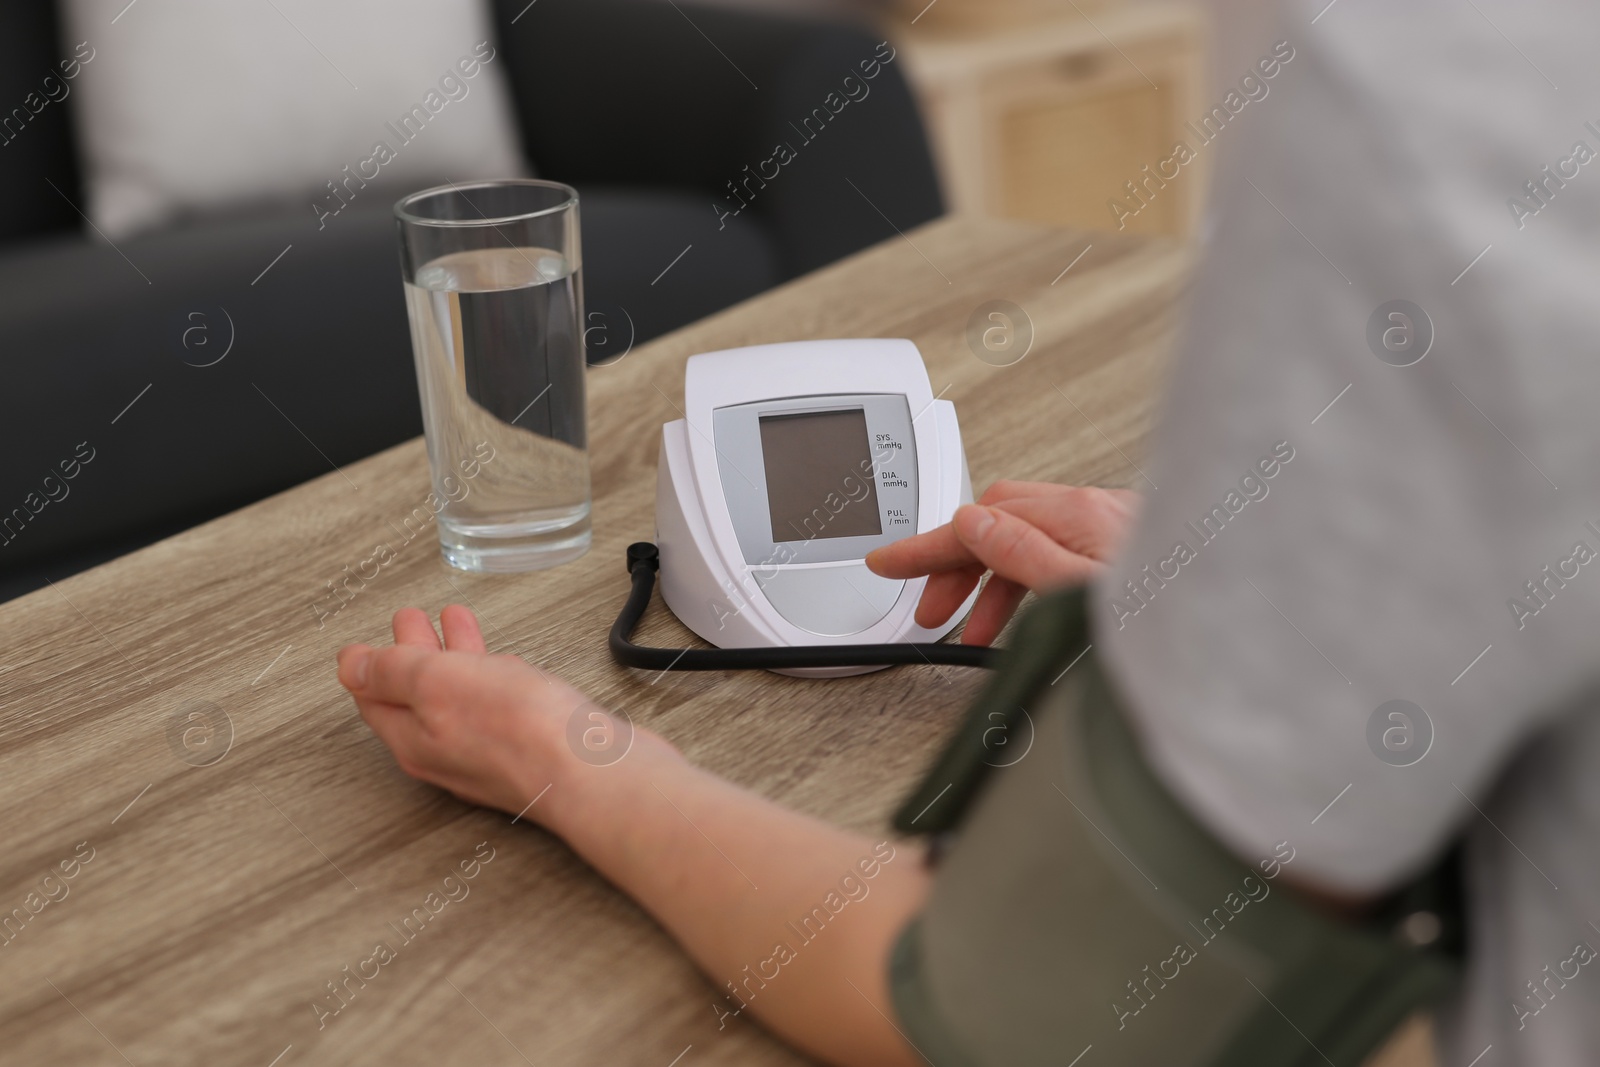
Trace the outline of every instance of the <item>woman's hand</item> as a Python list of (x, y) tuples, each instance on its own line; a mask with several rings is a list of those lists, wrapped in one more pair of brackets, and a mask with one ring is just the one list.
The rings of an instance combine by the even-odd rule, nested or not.
[[(908, 851), (845, 831), (779, 806), (692, 765), (658, 734), (623, 726), (632, 742), (618, 752), (589, 750), (588, 735), (614, 718), (576, 690), (512, 656), (490, 656), (472, 612), (454, 605), (441, 612), (442, 645), (426, 613), (410, 607), (394, 615), (395, 647), (348, 646), (339, 652), (339, 681), (351, 692), (364, 720), (391, 750), (402, 770), (469, 801), (521, 815), (551, 831), (658, 919), (697, 961), (718, 990), (774, 959), (774, 938), (790, 938), (785, 923), (808, 914), (852, 879), (862, 892), (828, 923), (841, 929), (783, 963), (782, 978), (749, 1003), (750, 1014), (810, 1054), (835, 1064), (909, 1067), (921, 1061), (892, 1024), (888, 976), (891, 945), (926, 896), (929, 875)], [(712, 1000), (720, 1023), (744, 1010), (735, 995)]]
[[(364, 645), (349, 645), (339, 652), (339, 681), (353, 696), (363, 719), (393, 753), (405, 773), (446, 789), (461, 799), (517, 814), (576, 762), (566, 740), (568, 722), (575, 710), (587, 706), (602, 719), (608, 715), (573, 688), (511, 655), (488, 655), (479, 625), (470, 610), (453, 604), (441, 612), (442, 645), (427, 615), (417, 608), (403, 608), (393, 618), (394, 647), (377, 649)], [(653, 736), (634, 741), (666, 746)]]
[(903, 579), (930, 576), (915, 614), (917, 624), (932, 629), (950, 618), (989, 570), (993, 573), (973, 609), (962, 636), (963, 644), (992, 644), (1026, 594), (1086, 582), (1114, 554), (1131, 522), (1140, 497), (1134, 491), (1067, 486), (1038, 482), (1000, 481), (989, 488), (976, 504), (960, 507), (949, 524), (878, 549), (867, 556), (867, 566), (882, 577)]

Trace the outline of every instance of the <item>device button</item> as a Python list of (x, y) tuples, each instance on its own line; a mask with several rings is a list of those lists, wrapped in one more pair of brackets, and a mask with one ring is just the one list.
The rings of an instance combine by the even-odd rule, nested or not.
[(844, 636), (861, 632), (882, 619), (894, 607), (905, 584), (903, 580), (886, 579), (872, 573), (862, 562), (853, 562), (839, 565), (784, 567), (759, 582), (762, 591), (779, 614), (796, 626), (822, 636)]

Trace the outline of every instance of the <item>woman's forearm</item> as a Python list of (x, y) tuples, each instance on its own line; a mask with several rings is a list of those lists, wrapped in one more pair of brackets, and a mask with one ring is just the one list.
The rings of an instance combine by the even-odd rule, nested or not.
[(724, 1027), (746, 1013), (805, 1050), (838, 1064), (890, 1065), (920, 1062), (893, 1025), (887, 990), (888, 952), (893, 940), (924, 899), (928, 879), (917, 858), (887, 840), (862, 837), (783, 808), (694, 766), (659, 738), (641, 731), (631, 752), (609, 767), (595, 767), (576, 759), (564, 767), (539, 807), (541, 821), (660, 921), (710, 977), (719, 994), (710, 1007)]

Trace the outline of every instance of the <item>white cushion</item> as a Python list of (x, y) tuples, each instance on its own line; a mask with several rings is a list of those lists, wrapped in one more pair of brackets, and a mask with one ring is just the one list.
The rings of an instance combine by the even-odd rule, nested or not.
[(77, 132), (86, 166), (87, 215), (112, 240), (189, 215), (270, 202), (299, 202), (327, 228), (346, 203), (448, 180), (526, 175), (505, 78), (485, 4), (475, 0), (227, 0), (63, 0), (70, 42), (87, 41), (95, 51), (75, 86)]

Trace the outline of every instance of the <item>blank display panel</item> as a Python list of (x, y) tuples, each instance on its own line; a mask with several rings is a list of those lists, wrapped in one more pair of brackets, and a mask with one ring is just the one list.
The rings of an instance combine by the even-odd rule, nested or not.
[(763, 416), (759, 420), (773, 542), (788, 542), (826, 538), (880, 535), (882, 530), (865, 412), (860, 408)]

